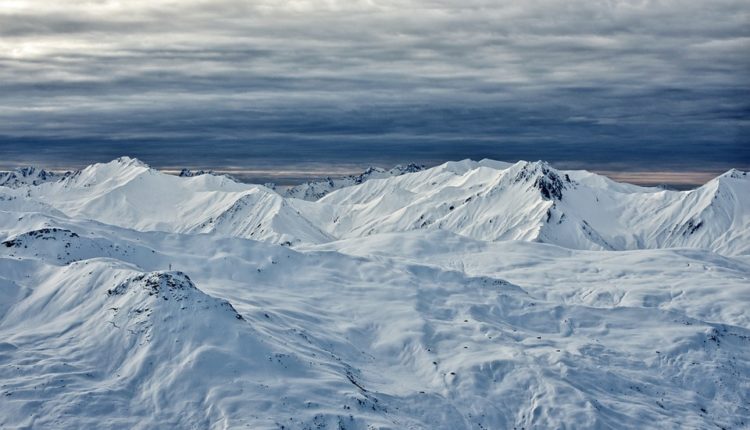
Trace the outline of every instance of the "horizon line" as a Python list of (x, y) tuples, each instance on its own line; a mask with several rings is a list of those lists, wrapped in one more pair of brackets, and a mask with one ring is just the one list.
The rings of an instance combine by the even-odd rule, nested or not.
[[(188, 166), (184, 167), (166, 166), (155, 167), (147, 163), (150, 167), (166, 174), (178, 175), (183, 168), (192, 171), (203, 171), (232, 176), (244, 183), (261, 184), (271, 182), (281, 186), (295, 185), (316, 179), (335, 178), (361, 174), (367, 167), (360, 167), (365, 164), (341, 164), (311, 163), (294, 168), (280, 166), (279, 168), (245, 168), (232, 166), (218, 167), (207, 167)], [(656, 186), (663, 185), (683, 187), (701, 186), (731, 169), (708, 168), (704, 169), (681, 169), (676, 167), (660, 169), (609, 169), (585, 168), (577, 163), (575, 168), (557, 167), (554, 162), (549, 164), (560, 170), (584, 170), (607, 177), (615, 181), (644, 186)], [(20, 163), (4, 164), (0, 163), (0, 172), (10, 171), (19, 168), (32, 166), (53, 172), (65, 172), (76, 171), (96, 163), (88, 164), (82, 167), (74, 167), (70, 165), (44, 166), (32, 163)], [(378, 167), (386, 169), (399, 165), (407, 165), (408, 163), (395, 163), (389, 167), (383, 167), (377, 163), (368, 164), (368, 167)], [(444, 163), (433, 164), (425, 164), (428, 169)], [(734, 167), (743, 171), (750, 170), (748, 167)]]

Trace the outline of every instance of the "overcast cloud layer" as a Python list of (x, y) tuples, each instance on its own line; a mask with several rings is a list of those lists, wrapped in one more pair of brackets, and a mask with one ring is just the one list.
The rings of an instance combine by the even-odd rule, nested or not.
[(39, 163), (76, 166), (125, 154), (137, 156), (156, 166), (251, 167), (329, 163), (349, 165), (414, 161), (429, 163), (459, 158), (546, 159), (562, 165), (594, 168), (715, 169), (750, 166), (750, 3), (746, 0), (643, 0), (489, 1), (485, 0), (399, 1), (320, 0), (276, 1), (94, 1), (0, 0), (0, 164)]

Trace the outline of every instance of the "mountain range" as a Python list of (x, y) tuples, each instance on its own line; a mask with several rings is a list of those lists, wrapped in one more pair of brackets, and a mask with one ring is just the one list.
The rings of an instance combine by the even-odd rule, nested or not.
[(0, 414), (0, 428), (337, 428), (488, 429), (511, 428), (748, 428), (750, 416), (750, 176), (734, 169), (691, 191), (674, 191), (623, 184), (589, 172), (558, 170), (544, 162), (457, 161), (429, 168), (411, 165), (275, 190), (207, 172), (167, 175), (133, 158), (124, 157), (63, 175), (32, 168), (0, 175)]

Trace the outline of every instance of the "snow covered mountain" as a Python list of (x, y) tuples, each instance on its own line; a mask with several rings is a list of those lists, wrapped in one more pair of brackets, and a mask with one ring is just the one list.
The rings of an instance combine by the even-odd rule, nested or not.
[(327, 235), (311, 225), (282, 197), (263, 186), (238, 183), (228, 177), (208, 174), (180, 177), (162, 173), (135, 159), (123, 157), (109, 163), (92, 165), (61, 181), (24, 189), (31, 200), (47, 203), (69, 216), (92, 219), (109, 224), (145, 231), (196, 232), (213, 232), (280, 243), (295, 243), (304, 240), (317, 243), (326, 239)]
[[(227, 177), (208, 174), (189, 177), (179, 177), (163, 174), (133, 159), (121, 158), (110, 163), (91, 166), (61, 181), (25, 188), (31, 199), (48, 204), (70, 216), (88, 218), (115, 225), (144, 231), (209, 232), (286, 244), (321, 244), (332, 240), (411, 230), (446, 230), (475, 239), (495, 241), (518, 240), (550, 243), (573, 249), (614, 250), (684, 247), (707, 249), (729, 255), (750, 254), (750, 179), (745, 172), (731, 171), (692, 191), (672, 191), (616, 183), (604, 177), (583, 171), (559, 171), (543, 162), (500, 163), (492, 161), (447, 163), (430, 169), (405, 168), (416, 172), (395, 174), (389, 170), (382, 179), (361, 179), (359, 184), (340, 188), (313, 202), (281, 197), (266, 187), (238, 183)], [(299, 191), (307, 199), (312, 194)]]
[(543, 162), (520, 162), (505, 168), (491, 168), (478, 163), (448, 164), (418, 173), (385, 180), (370, 181), (360, 186), (335, 192), (318, 202), (331, 207), (331, 219), (324, 228), (338, 238), (362, 237), (372, 234), (420, 229), (443, 229), (480, 240), (520, 240), (550, 243), (573, 249), (612, 250), (678, 247), (703, 248), (729, 254), (749, 253), (750, 209), (750, 179), (745, 172), (730, 172), (695, 190), (682, 192), (620, 184), (588, 172), (559, 172)]
[(38, 185), (45, 182), (58, 181), (67, 177), (73, 174), (73, 172), (67, 172), (60, 174), (42, 169), (38, 169), (34, 167), (23, 167), (10, 171), (4, 172), (0, 172), (0, 186), (15, 188), (27, 185)]
[(452, 162), (429, 169), (371, 179), (332, 191), (315, 202), (282, 196), (267, 188), (209, 174), (179, 177), (163, 174), (132, 158), (91, 166), (62, 180), (0, 188), (0, 428), (230, 428), (293, 429), (715, 428), (740, 429), (750, 426), (750, 240), (748, 233), (750, 177), (733, 170), (694, 190), (679, 192), (621, 184), (584, 171), (558, 171), (544, 162), (508, 164), (489, 160)]
[(380, 179), (402, 175), (408, 173), (414, 173), (425, 169), (425, 165), (419, 165), (410, 163), (404, 166), (398, 165), (388, 170), (377, 167), (370, 167), (360, 174), (347, 176), (340, 178), (334, 178), (328, 177), (324, 179), (315, 181), (309, 181), (302, 184), (284, 189), (281, 193), (284, 197), (289, 197), (311, 201), (316, 201), (333, 191), (343, 188), (361, 184), (366, 181), (372, 179)]

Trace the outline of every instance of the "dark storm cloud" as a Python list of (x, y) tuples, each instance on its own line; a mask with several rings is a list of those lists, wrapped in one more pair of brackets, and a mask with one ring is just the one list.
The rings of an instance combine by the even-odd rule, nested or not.
[(61, 2), (11, 1), (0, 12), (0, 154), (5, 164), (35, 161), (80, 164), (126, 154), (138, 156), (155, 165), (228, 166), (328, 162), (361, 164), (407, 161), (435, 162), (455, 158), (541, 159), (582, 166), (727, 167), (750, 166), (750, 6), (746, 1), (446, 1), (143, 1)]

